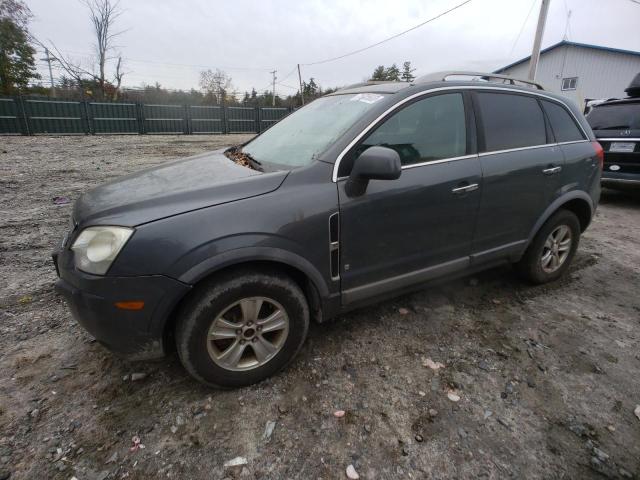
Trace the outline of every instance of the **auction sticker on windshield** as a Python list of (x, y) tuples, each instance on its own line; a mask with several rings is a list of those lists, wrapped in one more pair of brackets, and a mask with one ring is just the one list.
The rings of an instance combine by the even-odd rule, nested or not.
[(384, 96), (379, 94), (367, 93), (363, 93), (361, 94), (357, 94), (353, 96), (350, 100), (351, 101), (358, 101), (363, 102), (368, 104), (372, 104), (384, 98)]

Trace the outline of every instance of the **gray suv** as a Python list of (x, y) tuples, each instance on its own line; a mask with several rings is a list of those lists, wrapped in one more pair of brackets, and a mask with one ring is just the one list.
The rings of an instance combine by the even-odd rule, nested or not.
[(434, 279), (457, 276), (511, 262), (530, 282), (543, 283), (557, 279), (568, 269), (581, 235), (592, 219), (599, 197), (603, 152), (580, 111), (565, 98), (546, 92), (538, 85), (490, 74), (451, 73), (428, 76), (411, 83), (368, 83), (349, 87), (310, 103), (244, 145), (194, 156), (130, 175), (87, 192), (74, 205), (71, 228), (54, 260), (59, 276), (56, 289), (64, 295), (74, 316), (96, 339), (113, 351), (139, 358), (157, 356), (175, 348), (188, 373), (205, 384), (233, 388), (256, 382), (282, 369), (301, 348), (311, 319), (321, 322), (345, 311), (417, 288)]

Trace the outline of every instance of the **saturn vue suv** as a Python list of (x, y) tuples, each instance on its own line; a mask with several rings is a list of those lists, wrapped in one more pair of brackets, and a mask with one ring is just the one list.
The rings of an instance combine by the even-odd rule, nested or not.
[(311, 319), (320, 322), (357, 307), (419, 288), (432, 280), (459, 276), (504, 264), (512, 264), (526, 280), (538, 284), (555, 280), (566, 272), (598, 204), (603, 153), (582, 113), (568, 99), (544, 91), (539, 85), (495, 75), (457, 72), (429, 75), (413, 82), (366, 83), (348, 87), (309, 103), (245, 144), (174, 161), (124, 177), (84, 193), (74, 205), (69, 233), (53, 257), (59, 277), (57, 284), (76, 320), (105, 347), (133, 358), (148, 358), (175, 350), (189, 374), (210, 386), (237, 387), (260, 381), (287, 365), (303, 345)]

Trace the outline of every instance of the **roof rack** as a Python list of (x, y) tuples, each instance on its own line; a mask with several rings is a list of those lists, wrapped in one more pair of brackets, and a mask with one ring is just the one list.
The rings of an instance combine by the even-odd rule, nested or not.
[(544, 88), (538, 83), (532, 81), (515, 78), (505, 75), (491, 73), (464, 71), (445, 71), (441, 72), (437, 72), (417, 78), (414, 83), (421, 83), (437, 81), (447, 81), (448, 77), (457, 76), (472, 77), (472, 81), (479, 81), (481, 80), (489, 82), (493, 79), (501, 80), (501, 83), (507, 83), (516, 86), (516, 82), (528, 87), (534, 87), (540, 90), (544, 90)]
[(394, 81), (388, 80), (367, 80), (365, 81), (356, 83), (344, 86), (345, 87), (341, 87), (337, 90), (343, 90), (361, 87), (375, 85), (379, 85), (383, 84), (394, 83)]

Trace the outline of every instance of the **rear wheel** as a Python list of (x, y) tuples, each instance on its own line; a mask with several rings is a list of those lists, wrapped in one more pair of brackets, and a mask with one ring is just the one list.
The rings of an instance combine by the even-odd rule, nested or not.
[(560, 210), (551, 217), (542, 227), (536, 235), (522, 258), (516, 265), (517, 269), (521, 276), (532, 283), (541, 284), (555, 280), (563, 275), (569, 267), (578, 246), (580, 234), (580, 223), (575, 214), (567, 210)]
[(305, 296), (297, 284), (287, 277), (278, 273), (239, 271), (218, 277), (199, 288), (181, 310), (176, 330), (176, 340), (179, 357), (189, 373), (201, 382), (211, 386), (238, 387), (255, 383), (275, 373), (286, 365), (295, 355), (303, 344), (308, 329), (309, 313)]

